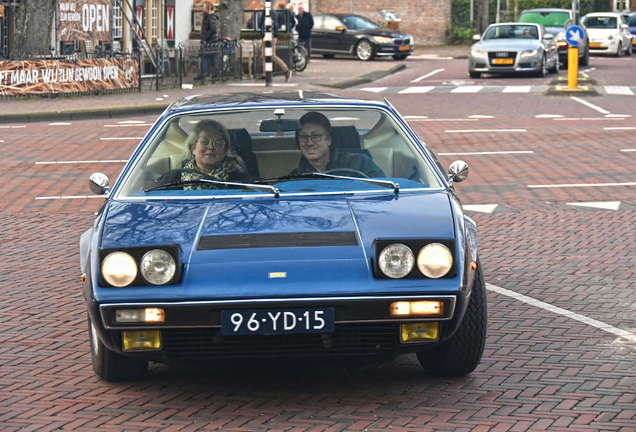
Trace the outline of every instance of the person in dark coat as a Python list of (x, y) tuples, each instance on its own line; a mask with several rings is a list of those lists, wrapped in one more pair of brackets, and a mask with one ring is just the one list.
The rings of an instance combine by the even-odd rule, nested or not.
[(297, 25), (296, 27), (298, 34), (299, 43), (304, 45), (307, 51), (307, 62), (311, 61), (310, 60), (311, 54), (311, 40), (312, 30), (314, 25), (314, 21), (312, 16), (310, 12), (305, 11), (303, 6), (299, 5), (298, 9), (299, 13), (296, 17), (297, 21)]
[(195, 80), (204, 80), (207, 74), (210, 62), (212, 65), (214, 71), (216, 68), (216, 55), (209, 52), (215, 48), (214, 46), (218, 41), (217, 29), (218, 25), (218, 15), (212, 11), (212, 2), (204, 2), (204, 9), (203, 20), (201, 30), (201, 42), (200, 49), (202, 60), (202, 68)]

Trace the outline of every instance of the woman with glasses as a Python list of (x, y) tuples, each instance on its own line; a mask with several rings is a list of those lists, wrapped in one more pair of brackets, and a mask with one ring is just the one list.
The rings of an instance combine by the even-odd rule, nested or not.
[(385, 177), (384, 173), (373, 161), (370, 157), (364, 154), (351, 152), (344, 149), (337, 149), (332, 144), (332, 129), (329, 119), (324, 115), (318, 112), (308, 112), (300, 118), (301, 129), (296, 132), (297, 144), (302, 154), (298, 167), (290, 175), (314, 172), (326, 173), (332, 172), (336, 175), (346, 175), (358, 177), (362, 174), (368, 177)]
[[(181, 173), (181, 181), (190, 181), (205, 178), (222, 181), (251, 182), (246, 166), (241, 158), (231, 153), (230, 134), (222, 124), (212, 120), (204, 120), (197, 123), (193, 131), (186, 140), (185, 150), (188, 161), (183, 166)], [(218, 185), (207, 184), (186, 185), (183, 189), (203, 189), (218, 188)]]

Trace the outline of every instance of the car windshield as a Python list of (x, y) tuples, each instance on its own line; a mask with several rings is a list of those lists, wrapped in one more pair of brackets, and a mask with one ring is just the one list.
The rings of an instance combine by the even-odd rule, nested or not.
[(488, 29), (483, 39), (485, 40), (498, 39), (538, 39), (538, 34), (537, 27), (533, 25), (532, 26), (524, 25), (500, 25), (496, 26), (493, 26)]
[(636, 14), (632, 15), (627, 19), (627, 24), (631, 27), (636, 27)]
[(392, 193), (408, 189), (437, 188), (443, 186), (431, 163), (439, 163), (424, 156), (426, 150), (413, 141), (409, 134), (395, 119), (382, 109), (362, 109), (304, 108), (265, 108), (208, 112), (177, 115), (166, 121), (151, 141), (143, 145), (131, 168), (126, 169), (116, 198), (143, 197), (188, 197), (206, 195), (252, 195), (309, 194), (331, 192), (381, 191)]
[(518, 22), (525, 23), (532, 23), (539, 24), (545, 26), (549, 26), (564, 27), (569, 18), (569, 14), (566, 12), (525, 12), (519, 17)]
[(373, 22), (365, 18), (357, 16), (346, 16), (341, 18), (343, 22), (349, 29), (358, 30), (363, 30), (379, 28), (379, 26)]
[(585, 17), (584, 24), (587, 27), (591, 29), (617, 29), (617, 17), (589, 16)]

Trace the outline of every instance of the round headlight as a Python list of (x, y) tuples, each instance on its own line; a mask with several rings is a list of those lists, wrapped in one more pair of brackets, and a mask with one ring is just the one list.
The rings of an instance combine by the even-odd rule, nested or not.
[(410, 248), (402, 244), (396, 243), (390, 245), (383, 249), (378, 258), (378, 264), (381, 271), (387, 276), (391, 278), (400, 278), (404, 277), (410, 273), (414, 266), (414, 255)]
[(159, 249), (155, 249), (148, 252), (142, 257), (140, 265), (143, 278), (150, 283), (156, 285), (162, 285), (168, 283), (174, 276), (176, 269), (176, 265), (172, 256), (166, 251)]
[(132, 256), (124, 252), (113, 252), (104, 259), (102, 263), (102, 275), (108, 283), (116, 287), (123, 287), (129, 285), (136, 278), (138, 269), (135, 261)]
[(445, 276), (451, 269), (453, 262), (453, 258), (449, 249), (444, 245), (437, 243), (433, 243), (422, 248), (418, 255), (417, 265), (421, 273), (430, 278), (439, 278)]

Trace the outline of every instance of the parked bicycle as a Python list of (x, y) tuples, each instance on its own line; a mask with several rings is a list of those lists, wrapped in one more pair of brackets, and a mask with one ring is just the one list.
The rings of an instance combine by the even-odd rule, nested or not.
[(299, 43), (294, 39), (293, 51), (292, 60), (292, 65), (295, 71), (299, 72), (304, 70), (306, 68), (308, 61), (308, 54), (304, 43)]

